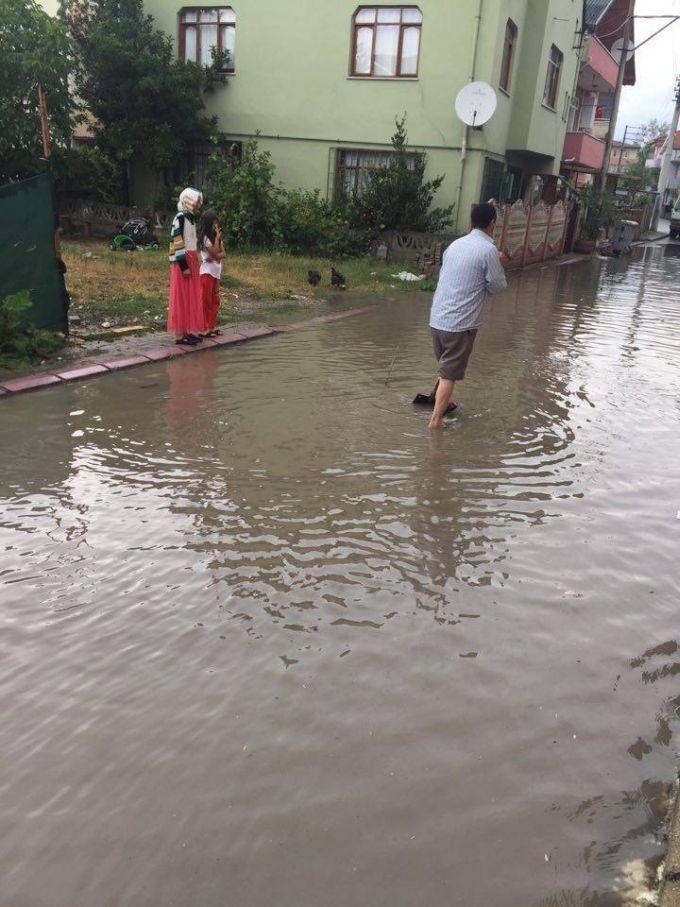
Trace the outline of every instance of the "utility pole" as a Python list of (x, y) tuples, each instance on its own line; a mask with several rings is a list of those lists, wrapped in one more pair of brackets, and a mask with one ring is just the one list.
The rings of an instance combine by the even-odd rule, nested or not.
[(598, 188), (601, 195), (605, 191), (617, 119), (626, 66), (628, 61), (629, 43), (632, 30), (635, 0), (629, 0), (627, 20), (624, 25), (622, 37), (622, 53), (619, 61), (617, 78), (610, 121), (606, 139), (604, 159), (599, 176)]
[(618, 162), (616, 167), (616, 171), (617, 175), (620, 174), (622, 159), (624, 152), (625, 152), (626, 142), (629, 127), (630, 126), (626, 125), (624, 132), (623, 140), (619, 150)]
[(680, 77), (677, 78), (675, 89), (675, 106), (673, 116), (664, 151), (660, 173), (658, 187), (658, 193), (654, 203), (653, 215), (650, 226), (652, 230), (656, 231), (658, 226), (658, 222), (665, 192), (668, 186), (670, 178), (670, 168), (672, 159), (674, 142), (680, 116)]

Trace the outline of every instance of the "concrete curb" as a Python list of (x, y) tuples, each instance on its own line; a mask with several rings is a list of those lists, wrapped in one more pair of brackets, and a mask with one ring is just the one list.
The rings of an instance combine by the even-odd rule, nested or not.
[(308, 327), (366, 313), (371, 310), (373, 305), (318, 317), (277, 328), (260, 327), (228, 332), (214, 338), (206, 338), (200, 345), (193, 347), (185, 347), (174, 344), (161, 346), (134, 355), (78, 364), (56, 369), (52, 372), (43, 372), (12, 379), (0, 380), (0, 399), (8, 399), (17, 395), (39, 390), (46, 387), (54, 387), (148, 364), (243, 343), (262, 338), (287, 333)]
[(664, 873), (661, 885), (659, 906), (664, 907), (680, 907), (680, 785), (676, 780), (674, 804), (672, 808), (668, 834), (668, 851), (664, 866)]
[(668, 233), (659, 233), (659, 234), (651, 236), (642, 237), (638, 240), (631, 243), (632, 246), (636, 246), (645, 245), (658, 242), (669, 238), (670, 234)]

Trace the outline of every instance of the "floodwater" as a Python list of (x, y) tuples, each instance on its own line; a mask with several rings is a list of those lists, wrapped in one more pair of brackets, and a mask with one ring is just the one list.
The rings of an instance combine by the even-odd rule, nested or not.
[(508, 294), (490, 304), (466, 383), (460, 386), (460, 416), (436, 436), (407, 401), (430, 384), (433, 365), (426, 324), (429, 296), (417, 293), (379, 304), (367, 315), (0, 403), (0, 904), (4, 907), (270, 907), (407, 907), (535, 907), (614, 904), (610, 892), (628, 887), (634, 862), (659, 856), (661, 823), (677, 758), (680, 451), (680, 246), (649, 246), (630, 261), (603, 261), (545, 268), (514, 277)]

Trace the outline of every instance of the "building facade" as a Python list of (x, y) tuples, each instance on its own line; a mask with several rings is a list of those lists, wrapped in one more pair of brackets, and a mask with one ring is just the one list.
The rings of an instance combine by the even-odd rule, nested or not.
[[(553, 178), (559, 171), (578, 64), (575, 36), (580, 32), (581, 3), (570, 0), (422, 0), (412, 5), (357, 4), (357, 0), (321, 0), (308, 4), (287, 3), (280, 0), (233, 0), (220, 6), (177, 0), (144, 0), (158, 27), (172, 35), (178, 56), (208, 63), (212, 47), (229, 52), (224, 82), (207, 100), (208, 111), (216, 116), (227, 147), (257, 137), (260, 147), (271, 152), (278, 178), (288, 187), (318, 188), (327, 199), (344, 190), (360, 190), (366, 171), (384, 164), (397, 118), (406, 115), (410, 146), (428, 154), (430, 175), (446, 176), (436, 203), (457, 206), (458, 229), (465, 229), (470, 204), (490, 197), (515, 199), (526, 192), (535, 174)], [(493, 118), (481, 129), (466, 129), (455, 115), (455, 95), (471, 80), (485, 81), (495, 88), (499, 102)], [(195, 161), (199, 177), (204, 149), (197, 149)], [(148, 200), (154, 196), (153, 180), (143, 188)]]
[[(582, 54), (576, 89), (572, 100), (562, 160), (561, 174), (576, 187), (590, 182), (594, 174), (600, 171), (604, 160), (606, 143), (605, 138), (609, 130), (614, 104), (614, 95), (617, 79), (624, 27), (628, 16), (629, 0), (585, 0), (585, 26), (582, 38)], [(627, 62), (624, 74), (624, 85), (635, 85), (635, 62), (632, 56)]]
[[(673, 136), (673, 147), (671, 151), (670, 167), (667, 185), (661, 201), (662, 210), (667, 214), (678, 197), (680, 186), (680, 130)], [(649, 153), (645, 166), (651, 171), (661, 171), (665, 150), (670, 139), (669, 135), (665, 134), (658, 137), (650, 144)], [(650, 181), (652, 181), (652, 175), (650, 171)]]
[(625, 174), (626, 170), (639, 162), (640, 158), (641, 149), (640, 145), (632, 143), (617, 141), (612, 142), (612, 150), (609, 167), (609, 173), (613, 175)]

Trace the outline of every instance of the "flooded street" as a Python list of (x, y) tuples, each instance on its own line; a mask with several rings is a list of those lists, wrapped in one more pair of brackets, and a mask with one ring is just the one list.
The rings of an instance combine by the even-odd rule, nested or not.
[(489, 303), (466, 382), (458, 388), (459, 417), (434, 437), (408, 401), (431, 386), (434, 364), (427, 324), (430, 295), (417, 292), (380, 304), (363, 316), (0, 402), (0, 904), (4, 907), (289, 907), (443, 907), (591, 907), (618, 904), (633, 862), (661, 856), (660, 828), (677, 765), (680, 448), (680, 245), (638, 248), (632, 260), (602, 260), (534, 270), (512, 277), (509, 293)]

